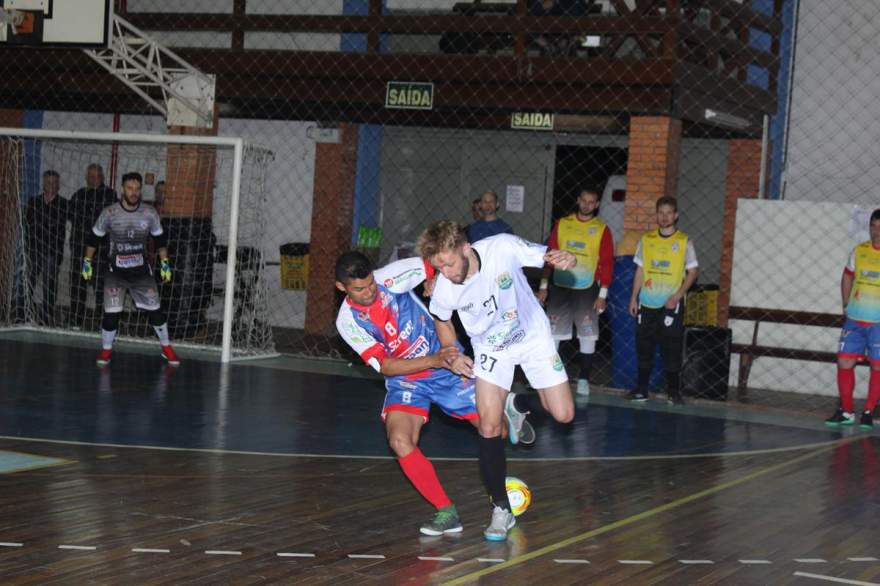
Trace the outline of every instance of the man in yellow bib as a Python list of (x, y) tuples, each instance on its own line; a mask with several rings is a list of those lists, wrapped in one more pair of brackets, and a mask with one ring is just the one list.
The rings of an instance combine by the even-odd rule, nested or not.
[(557, 348), (560, 341), (571, 340), (574, 325), (579, 343), (579, 373), (576, 391), (578, 395), (589, 396), (589, 378), (599, 330), (598, 316), (605, 310), (608, 291), (613, 275), (614, 259), (614, 246), (611, 231), (602, 219), (597, 217), (600, 195), (598, 189), (588, 187), (581, 190), (577, 202), (577, 211), (558, 220), (553, 226), (548, 243), (549, 248), (569, 251), (577, 257), (577, 264), (573, 269), (565, 270), (545, 265), (538, 293), (538, 297), (542, 304), (547, 303), (546, 309)]
[(683, 403), (680, 387), (684, 325), (683, 297), (698, 277), (698, 263), (693, 243), (687, 234), (678, 230), (676, 224), (678, 217), (677, 200), (669, 195), (657, 199), (656, 208), (658, 230), (646, 232), (640, 239), (633, 261), (637, 265), (629, 307), (630, 314), (637, 318), (636, 345), (638, 368), (637, 388), (627, 396), (632, 401), (643, 402), (648, 400), (650, 374), (658, 341), (660, 345), (666, 378), (668, 402), (677, 405)]
[(837, 378), (840, 404), (836, 412), (824, 422), (831, 427), (847, 426), (855, 424), (854, 397), (855, 376), (854, 369), (856, 363), (867, 359), (871, 368), (868, 386), (868, 393), (859, 424), (860, 428), (870, 430), (873, 426), (873, 411), (880, 399), (880, 208), (871, 214), (869, 226), (870, 240), (858, 244), (851, 253), (841, 279), (841, 288), (843, 311), (846, 318), (839, 341)]

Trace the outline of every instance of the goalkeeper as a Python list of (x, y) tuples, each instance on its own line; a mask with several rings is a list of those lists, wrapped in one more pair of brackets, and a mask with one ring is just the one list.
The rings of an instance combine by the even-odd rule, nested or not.
[(99, 367), (109, 364), (112, 353), (112, 347), (118, 326), (119, 314), (123, 311), (126, 290), (130, 293), (136, 307), (140, 310), (146, 311), (160, 341), (162, 354), (171, 366), (179, 366), (179, 360), (170, 344), (166, 319), (160, 312), (160, 304), (156, 281), (151, 267), (146, 258), (149, 238), (154, 237), (160, 260), (160, 277), (163, 282), (171, 282), (171, 268), (167, 253), (166, 238), (161, 225), (159, 216), (155, 208), (141, 201), (142, 175), (132, 172), (122, 176), (122, 193), (120, 201), (103, 209), (87, 237), (81, 273), (84, 280), (89, 281), (93, 276), (93, 258), (100, 239), (109, 237), (109, 270), (104, 281), (104, 309), (101, 327), (102, 349), (97, 360)]

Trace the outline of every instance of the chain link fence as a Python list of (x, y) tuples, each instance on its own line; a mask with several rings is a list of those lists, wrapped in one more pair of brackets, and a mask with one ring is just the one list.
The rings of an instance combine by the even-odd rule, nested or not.
[[(813, 0), (518, 0), (492, 2), (443, 0), (117, 0), (116, 13), (217, 79), (218, 134), (240, 136), (275, 153), (266, 175), (264, 250), (267, 314), (278, 351), (311, 358), (354, 358), (332, 329), (338, 302), (331, 271), (336, 255), (351, 247), (363, 247), (379, 264), (412, 254), (414, 241), (425, 226), (441, 218), (473, 223), (472, 201), (488, 190), (498, 194), (498, 216), (529, 241), (546, 242), (555, 220), (574, 212), (580, 190), (592, 185), (602, 196), (599, 214), (615, 236), (615, 278), (602, 319), (591, 378), (594, 385), (628, 390), (635, 382), (634, 324), (628, 312), (635, 247), (641, 233), (657, 229), (653, 203), (663, 194), (678, 197), (679, 226), (694, 242), (699, 263), (699, 281), (687, 298), (683, 385), (689, 396), (776, 404), (822, 411), (836, 404), (835, 354), (842, 323), (840, 276), (852, 247), (868, 238), (868, 215), (877, 204), (876, 99), (880, 58), (873, 43), (880, 25), (880, 6), (869, 0), (838, 6)], [(143, 101), (77, 51), (5, 47), (0, 62), (0, 108), (23, 126), (57, 129), (164, 133), (167, 125)], [(578, 376), (577, 339), (559, 347), (574, 379)], [(868, 369), (857, 368), (856, 397), (865, 394)], [(662, 373), (652, 379), (662, 392)]]

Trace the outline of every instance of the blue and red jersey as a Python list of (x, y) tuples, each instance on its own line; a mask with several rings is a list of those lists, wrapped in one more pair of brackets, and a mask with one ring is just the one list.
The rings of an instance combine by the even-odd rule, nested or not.
[[(337, 330), (350, 347), (356, 351), (367, 364), (380, 372), (385, 358), (410, 359), (431, 355), (439, 351), (441, 346), (432, 317), (425, 306), (411, 290), (427, 279), (433, 277), (434, 269), (420, 258), (411, 258), (389, 264), (373, 273), (378, 291), (375, 301), (369, 306), (358, 305), (346, 297), (339, 310), (336, 322)], [(417, 380), (430, 377), (436, 369), (429, 369), (415, 373), (396, 376), (388, 379)]]

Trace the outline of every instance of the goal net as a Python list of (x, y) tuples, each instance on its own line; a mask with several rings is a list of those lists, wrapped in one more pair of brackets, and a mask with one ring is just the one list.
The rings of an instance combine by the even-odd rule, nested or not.
[[(224, 360), (274, 353), (272, 332), (268, 322), (267, 285), (265, 278), (264, 221), (265, 179), (272, 152), (232, 138), (68, 132), (0, 128), (0, 238), (0, 327), (37, 328), (69, 333), (97, 333), (100, 329), (109, 242), (103, 242), (95, 255), (95, 275), (88, 283), (79, 276), (86, 236), (103, 207), (116, 204), (121, 190), (121, 176), (136, 171), (144, 177), (142, 199), (159, 210), (174, 275), (170, 284), (156, 284), (174, 345), (220, 349)], [(120, 321), (119, 335), (130, 339), (155, 338), (145, 314), (136, 310), (129, 295)], [(155, 244), (148, 251), (147, 263), (157, 266)]]

